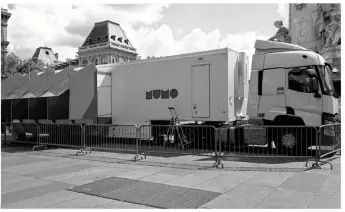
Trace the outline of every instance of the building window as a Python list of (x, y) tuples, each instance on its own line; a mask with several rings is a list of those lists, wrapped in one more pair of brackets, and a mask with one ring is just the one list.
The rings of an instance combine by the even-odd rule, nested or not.
[(122, 43), (122, 38), (120, 38), (122, 37), (118, 38), (118, 41)]
[(108, 56), (104, 55), (106, 56), (103, 56), (101, 60), (101, 64), (108, 64)]
[(116, 37), (117, 36), (113, 35), (112, 34), (111, 39), (115, 41)]
[(288, 77), (288, 85), (290, 90), (295, 90), (293, 91), (308, 93), (312, 93), (312, 92), (309, 87), (310, 80), (317, 77), (315, 69), (311, 66), (307, 66), (309, 67), (299, 67), (295, 68), (289, 72)]
[(46, 53), (44, 54), (49, 55), (49, 52), (47, 51), (44, 52)]
[(124, 42), (128, 45), (129, 41), (127, 38)]
[(82, 65), (83, 67), (87, 65), (88, 64), (88, 60), (87, 59), (83, 59), (82, 61)]
[(98, 60), (95, 56), (92, 60), (92, 64), (93, 63), (96, 65), (98, 65)]
[(106, 34), (105, 38), (106, 42), (108, 40), (108, 36)]

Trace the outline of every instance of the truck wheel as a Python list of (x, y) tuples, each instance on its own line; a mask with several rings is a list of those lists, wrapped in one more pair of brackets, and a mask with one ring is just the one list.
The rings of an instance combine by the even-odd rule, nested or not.
[(276, 147), (279, 154), (282, 154), (286, 156), (307, 156), (307, 150), (310, 143), (310, 138), (308, 138), (307, 133), (302, 131), (305, 131), (301, 129), (293, 129), (295, 130), (289, 129), (283, 129), (282, 132), (278, 132), (278, 138), (277, 145)]

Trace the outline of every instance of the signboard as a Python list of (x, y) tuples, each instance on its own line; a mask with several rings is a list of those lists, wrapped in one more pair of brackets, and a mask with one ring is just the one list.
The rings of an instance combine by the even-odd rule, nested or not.
[(256, 127), (252, 126), (254, 127), (248, 127), (244, 128), (244, 130), (245, 144), (252, 145), (265, 145), (266, 143), (266, 129), (262, 127)]

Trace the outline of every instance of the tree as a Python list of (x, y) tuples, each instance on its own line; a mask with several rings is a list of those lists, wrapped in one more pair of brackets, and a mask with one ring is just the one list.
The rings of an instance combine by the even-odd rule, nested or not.
[(2, 78), (6, 78), (10, 75), (16, 72), (18, 67), (20, 63), (20, 61), (19, 57), (12, 52), (7, 55), (6, 54), (5, 64), (4, 68), (1, 70), (1, 74)]
[(20, 64), (17, 69), (17, 71), (23, 74), (28, 73), (32, 71), (37, 70), (41, 71), (44, 70), (45, 66), (44, 62), (42, 60), (38, 59), (39, 60), (33, 60), (31, 57), (30, 59), (26, 59), (20, 62)]

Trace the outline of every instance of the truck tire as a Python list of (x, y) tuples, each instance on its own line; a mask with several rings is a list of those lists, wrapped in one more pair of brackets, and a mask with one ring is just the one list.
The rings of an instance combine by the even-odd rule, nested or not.
[(309, 154), (308, 149), (312, 144), (314, 139), (315, 142), (317, 137), (313, 136), (313, 134), (314, 130), (307, 128), (290, 128), (286, 129), (284, 128), (280, 128), (278, 133), (277, 134), (277, 142), (276, 146), (278, 154), (282, 154), (285, 156), (308, 156)]

